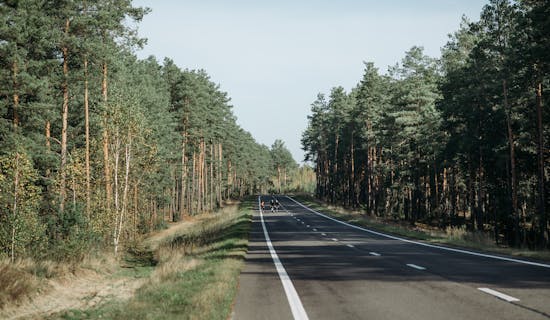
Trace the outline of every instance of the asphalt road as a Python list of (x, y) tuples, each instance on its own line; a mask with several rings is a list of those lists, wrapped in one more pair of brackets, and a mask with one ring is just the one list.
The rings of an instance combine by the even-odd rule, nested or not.
[[(254, 214), (246, 263), (242, 272), (232, 317), (237, 320), (260, 319), (490, 319), (550, 319), (550, 264), (523, 262), (511, 257), (489, 257), (482, 254), (447, 250), (377, 234), (329, 219), (284, 196), (278, 196), (281, 206), (280, 212), (258, 211)], [(271, 197), (262, 197), (267, 204)]]

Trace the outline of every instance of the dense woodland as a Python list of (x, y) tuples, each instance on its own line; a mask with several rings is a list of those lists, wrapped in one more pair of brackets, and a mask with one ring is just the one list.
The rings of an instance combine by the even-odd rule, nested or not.
[(133, 52), (145, 42), (136, 36), (135, 27), (148, 10), (134, 7), (130, 0), (63, 0), (1, 0), (0, 5), (0, 157), (0, 258), (15, 259), (25, 257), (64, 259), (78, 258), (91, 249), (110, 247), (116, 252), (126, 244), (170, 221), (218, 208), (229, 198), (238, 198), (251, 193), (285, 190), (294, 183), (290, 175), (307, 176), (307, 168), (299, 169), (282, 141), (276, 141), (271, 149), (256, 142), (251, 135), (237, 125), (228, 96), (204, 71), (182, 70), (168, 58), (160, 65), (153, 57), (140, 61)]
[(328, 97), (320, 93), (312, 105), (312, 114), (302, 140), (307, 160), (314, 161), (317, 180), (316, 193), (318, 197), (329, 202), (363, 209), (370, 215), (416, 223), (421, 222), (441, 227), (462, 227), (491, 235), (500, 244), (536, 248), (549, 248), (550, 153), (548, 146), (550, 135), (550, 111), (545, 102), (545, 90), (550, 84), (550, 2), (543, 0), (510, 1), (506, 0), (492, 0), (482, 10), (479, 21), (471, 22), (463, 18), (460, 29), (450, 36), (448, 43), (443, 47), (441, 60), (427, 57), (420, 46), (411, 48), (400, 62), (382, 74), (370, 63), (365, 63), (364, 77), (349, 93), (341, 87), (333, 88)]

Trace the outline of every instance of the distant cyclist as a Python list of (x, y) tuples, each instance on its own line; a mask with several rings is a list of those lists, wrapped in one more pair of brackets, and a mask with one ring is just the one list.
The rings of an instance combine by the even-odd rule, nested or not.
[(278, 212), (280, 204), (278, 200), (275, 200), (275, 210)]
[(262, 211), (266, 210), (265, 209), (265, 203), (262, 199), (260, 206)]
[(275, 209), (275, 200), (273, 199), (271, 199), (270, 204), (270, 208), (273, 213)]

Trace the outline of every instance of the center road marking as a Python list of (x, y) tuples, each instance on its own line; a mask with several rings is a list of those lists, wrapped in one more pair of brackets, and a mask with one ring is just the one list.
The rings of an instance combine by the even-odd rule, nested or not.
[(316, 232), (318, 230), (316, 228), (312, 228), (314, 229), (312, 230)]
[(326, 234), (324, 233), (322, 233), (322, 236), (326, 236)]
[[(295, 289), (290, 278), (278, 256), (273, 246), (268, 233), (264, 220), (263, 215), (263, 211), (260, 209), (261, 222), (264, 234), (269, 251), (274, 263), (279, 276), (283, 285), (284, 290), (286, 294), (294, 319), (305, 320), (309, 319), (300, 299), (300, 298)], [(260, 204), (260, 197), (258, 197), (258, 201)]]
[(350, 244), (347, 244), (348, 247), (353, 248), (354, 248), (354, 245)]
[(508, 302), (515, 302), (520, 301), (520, 299), (504, 294), (495, 290), (494, 290), (487, 288), (478, 288), (478, 290), (479, 290), (497, 297)]
[(407, 266), (408, 266), (415, 269), (420, 270), (426, 270), (426, 268), (424, 267), (413, 264), (407, 264)]
[(339, 239), (333, 238), (330, 240), (337, 242), (338, 240)]
[(381, 256), (381, 254), (374, 252), (369, 252), (370, 255), (375, 256)]

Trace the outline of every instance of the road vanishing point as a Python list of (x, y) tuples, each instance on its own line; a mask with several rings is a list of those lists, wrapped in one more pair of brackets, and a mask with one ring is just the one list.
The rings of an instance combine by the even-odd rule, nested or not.
[[(307, 207), (290, 197), (276, 196), (281, 205), (278, 212), (255, 210), (245, 265), (241, 273), (238, 292), (232, 316), (236, 320), (283, 319), (447, 319), (550, 319), (550, 265), (503, 256), (422, 243), (385, 234), (339, 221)], [(258, 201), (270, 202), (273, 196), (259, 196)]]

